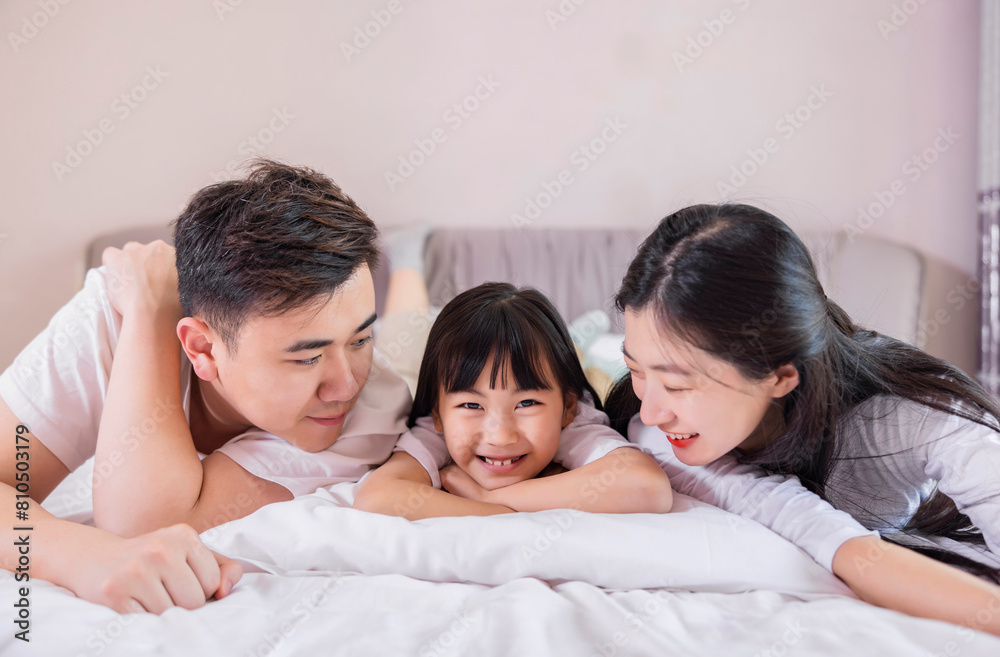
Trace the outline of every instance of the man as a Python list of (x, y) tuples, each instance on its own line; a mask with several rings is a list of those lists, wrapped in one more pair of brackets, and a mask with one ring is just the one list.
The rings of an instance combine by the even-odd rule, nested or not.
[[(175, 251), (162, 243), (105, 252), (105, 268), (90, 271), (83, 289), (0, 377), (0, 427), (11, 438), (0, 456), (0, 504), (6, 505), (3, 567), (15, 571), (18, 557), (12, 527), (25, 525), (13, 512), (21, 501), (32, 525), (31, 576), (62, 584), (81, 597), (125, 611), (160, 611), (174, 604), (194, 608), (211, 595), (225, 596), (240, 575), (238, 565), (211, 554), (197, 539), (197, 532), (248, 514), (266, 504), (310, 492), (321, 486), (357, 479), (389, 456), (409, 408), (409, 394), (403, 381), (388, 369), (373, 369), (371, 333), (376, 311), (371, 271), (377, 257), (377, 229), (364, 212), (329, 179), (314, 171), (262, 161), (242, 180), (220, 183), (198, 191), (175, 224)], [(94, 455), (94, 528), (53, 518), (37, 505), (67, 474)], [(17, 498), (18, 471), (17, 460), (30, 459), (30, 501)], [(18, 456), (17, 433), (28, 446), (29, 457)]]

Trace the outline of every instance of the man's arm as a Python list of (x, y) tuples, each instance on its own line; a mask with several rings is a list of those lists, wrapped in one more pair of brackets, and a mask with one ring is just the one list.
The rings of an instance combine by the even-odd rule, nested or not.
[(630, 447), (619, 447), (601, 458), (575, 469), (551, 476), (531, 479), (493, 490), (485, 490), (455, 465), (442, 470), (442, 483), (446, 489), (469, 499), (506, 506), (518, 511), (536, 511), (558, 508), (569, 508), (598, 513), (666, 513), (672, 508), (672, 492), (668, 477), (654, 461), (640, 450)]
[(395, 452), (386, 463), (366, 476), (355, 498), (354, 508), (370, 512), (399, 516), (412, 520), (434, 517), (451, 516), (482, 516), (513, 512), (507, 507), (463, 498), (432, 487), (429, 475), (416, 459), (406, 452)]
[[(38, 505), (68, 473), (67, 469), (18, 419), (4, 401), (0, 398), (0, 429), (4, 436), (0, 458), (0, 558), (3, 568), (14, 573), (15, 580), (28, 587), (32, 578), (49, 581), (68, 589), (81, 598), (111, 607), (122, 613), (146, 610), (158, 613), (175, 604), (190, 609), (199, 607), (213, 594), (218, 598), (225, 597), (240, 578), (242, 572), (238, 564), (209, 552), (190, 527), (176, 526), (134, 539), (124, 539), (102, 530), (57, 518)], [(17, 453), (27, 454), (27, 458), (18, 458)]]
[[(213, 454), (200, 461), (183, 408), (180, 385), (180, 346), (174, 330), (182, 314), (177, 296), (173, 249), (161, 242), (110, 253), (117, 260), (108, 266), (128, 267), (120, 278), (131, 282), (126, 290), (118, 290), (112, 300), (124, 316), (100, 424), (94, 469), (103, 475), (94, 485), (94, 517), (96, 526), (128, 537), (178, 523), (187, 523), (200, 531), (249, 514), (268, 503), (292, 499), (291, 493), (281, 486), (249, 474), (223, 454)], [(155, 428), (147, 431), (151, 422)]]

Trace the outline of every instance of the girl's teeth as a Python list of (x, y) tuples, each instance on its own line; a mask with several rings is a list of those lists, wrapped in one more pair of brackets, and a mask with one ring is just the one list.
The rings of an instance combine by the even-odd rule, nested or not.
[(488, 464), (498, 466), (506, 466), (511, 464), (520, 457), (511, 458), (504, 460), (498, 460), (483, 456), (483, 460)]

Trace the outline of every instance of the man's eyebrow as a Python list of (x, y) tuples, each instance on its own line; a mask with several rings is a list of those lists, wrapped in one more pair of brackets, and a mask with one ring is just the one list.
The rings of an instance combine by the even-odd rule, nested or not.
[[(306, 339), (299, 341), (284, 349), (284, 353), (295, 353), (303, 351), (310, 351), (324, 348), (334, 343), (328, 339)], [(373, 313), (355, 330), (355, 334), (360, 332), (371, 326), (375, 322), (377, 317), (377, 313)]]
[[(681, 375), (690, 376), (691, 372), (683, 367), (673, 363), (660, 363), (651, 366), (649, 369), (660, 372), (677, 374)], [(622, 344), (622, 352), (625, 357), (633, 361), (637, 360), (626, 350), (624, 343)]]
[(294, 353), (304, 351), (308, 351), (325, 348), (334, 342), (332, 340), (316, 339), (308, 340), (301, 340), (286, 348), (283, 351), (287, 353)]
[(377, 317), (377, 313), (373, 312), (355, 331), (356, 334), (364, 330), (370, 326), (376, 321)]

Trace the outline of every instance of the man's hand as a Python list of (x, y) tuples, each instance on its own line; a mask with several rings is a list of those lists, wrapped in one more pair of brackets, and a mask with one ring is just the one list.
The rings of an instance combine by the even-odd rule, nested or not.
[(160, 240), (144, 245), (130, 241), (121, 250), (110, 246), (103, 251), (102, 260), (107, 269), (108, 292), (111, 305), (126, 318), (135, 312), (160, 313), (178, 320), (183, 317), (178, 292), (175, 249)]
[(80, 545), (82, 554), (77, 566), (64, 584), (81, 598), (110, 607), (120, 613), (150, 612), (158, 614), (173, 606), (193, 609), (201, 607), (211, 596), (220, 599), (228, 595), (242, 575), (242, 569), (238, 563), (210, 551), (200, 540), (194, 529), (186, 525), (176, 525), (132, 538), (124, 538), (104, 533), (101, 540)]

